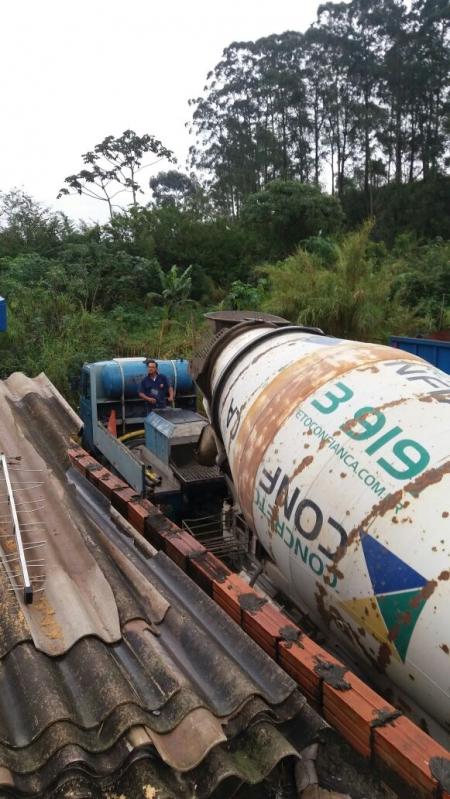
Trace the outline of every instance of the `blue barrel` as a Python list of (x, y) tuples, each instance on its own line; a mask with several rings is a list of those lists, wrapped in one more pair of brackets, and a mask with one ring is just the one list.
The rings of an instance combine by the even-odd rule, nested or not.
[[(138, 391), (141, 381), (147, 374), (147, 367), (144, 361), (124, 359), (118, 359), (104, 364), (102, 376), (104, 392), (108, 399), (120, 399), (123, 392), (126, 399), (138, 398)], [(168, 378), (174, 388), (175, 395), (184, 394), (195, 394), (196, 390), (195, 385), (189, 373), (189, 363), (188, 359), (174, 360), (157, 360), (158, 370)]]

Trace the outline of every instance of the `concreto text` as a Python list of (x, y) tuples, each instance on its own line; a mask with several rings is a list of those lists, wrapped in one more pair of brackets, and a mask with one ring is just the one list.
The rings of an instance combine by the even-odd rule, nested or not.
[[(254, 504), (269, 523), (269, 527), (281, 538), (286, 546), (308, 566), (316, 575), (321, 576), (325, 568), (324, 558), (332, 562), (338, 557), (339, 552), (345, 548), (348, 538), (346, 531), (333, 517), (327, 516), (315, 501), (307, 498), (301, 498), (300, 489), (291, 487), (289, 477), (278, 467), (273, 474), (263, 467), (262, 476), (255, 491)], [(318, 552), (311, 551), (307, 542), (315, 542), (319, 537), (324, 527), (330, 529), (335, 542), (333, 550), (324, 547), (320, 542), (317, 547)], [(331, 588), (336, 584), (338, 577), (334, 574), (324, 577)], [(280, 509), (284, 518), (281, 522), (279, 518)]]

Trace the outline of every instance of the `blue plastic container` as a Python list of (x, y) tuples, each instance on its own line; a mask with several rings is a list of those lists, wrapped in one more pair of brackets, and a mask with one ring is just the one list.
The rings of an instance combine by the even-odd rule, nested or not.
[[(110, 399), (120, 399), (123, 393), (126, 399), (138, 398), (138, 390), (141, 382), (148, 372), (146, 364), (142, 361), (137, 361), (125, 359), (118, 359), (103, 364), (102, 380), (106, 397)], [(165, 375), (170, 381), (174, 389), (175, 395), (188, 393), (195, 394), (196, 390), (195, 385), (189, 373), (189, 360), (156, 360), (159, 372)]]
[(397, 348), (418, 356), (422, 358), (446, 373), (450, 375), (450, 343), (435, 340), (393, 336), (390, 340), (390, 346)]

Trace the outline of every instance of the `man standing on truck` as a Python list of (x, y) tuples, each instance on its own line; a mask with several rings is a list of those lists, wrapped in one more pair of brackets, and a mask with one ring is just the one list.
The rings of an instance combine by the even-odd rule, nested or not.
[(173, 387), (166, 376), (158, 373), (158, 365), (154, 359), (147, 359), (143, 362), (148, 366), (148, 374), (141, 382), (139, 389), (139, 397), (145, 400), (145, 406), (148, 414), (154, 410), (167, 407), (167, 401), (166, 397), (167, 393), (169, 403), (173, 404), (174, 394)]

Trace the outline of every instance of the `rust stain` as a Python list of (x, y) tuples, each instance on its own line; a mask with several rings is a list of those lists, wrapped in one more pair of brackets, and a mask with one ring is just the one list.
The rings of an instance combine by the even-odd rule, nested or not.
[(266, 349), (265, 349), (254, 358), (252, 360), (245, 368), (240, 371), (236, 378), (230, 385), (225, 396), (224, 395), (223, 404), (227, 401), (230, 395), (236, 384), (240, 383), (243, 375), (250, 369), (259, 361), (261, 357), (265, 356), (269, 353), (285, 344), (285, 341), (282, 339)]
[(358, 637), (347, 620), (338, 610), (335, 606), (330, 606), (328, 610), (325, 606), (325, 597), (327, 596), (327, 592), (323, 585), (317, 582), (316, 583), (317, 591), (315, 595), (318, 610), (326, 625), (330, 627), (332, 622), (339, 623), (339, 629), (349, 640), (352, 645), (358, 645), (363, 648)]
[(354, 417), (350, 419), (342, 425), (342, 431), (346, 433), (350, 432), (359, 422), (369, 415), (370, 414), (363, 414), (363, 415), (358, 418), (359, 419), (354, 418)]
[(296, 468), (291, 477), (291, 480), (295, 479), (303, 470), (313, 462), (313, 456), (306, 456), (301, 462), (297, 468)]
[(396, 642), (395, 641), (398, 637), (400, 630), (400, 626), (399, 622), (396, 622), (392, 628), (388, 631), (388, 640), (392, 642)]
[(263, 457), (276, 434), (304, 400), (330, 381), (358, 367), (386, 360), (405, 360), (405, 353), (390, 352), (387, 348), (362, 344), (339, 344), (310, 354), (278, 373), (262, 391), (248, 409), (236, 438), (233, 459), (234, 463), (233, 474), (238, 490), (241, 507), (246, 520), (252, 527), (253, 515), (253, 501), (257, 471)]
[(381, 672), (385, 672), (388, 667), (390, 663), (391, 657), (391, 649), (388, 643), (382, 643), (380, 646), (376, 663), (378, 668)]
[(418, 401), (430, 403), (433, 401), (433, 397), (429, 396), (430, 395), (426, 395), (418, 398), (420, 400)]
[[(358, 637), (357, 643), (364, 655), (377, 671), (384, 673), (389, 665), (391, 656), (391, 651), (388, 643), (384, 643), (381, 644), (377, 657), (375, 657), (375, 653), (372, 647), (367, 648)], [(386, 697), (387, 699), (387, 692)]]
[(399, 398), (401, 399), (394, 400), (369, 409), (365, 413), (358, 416), (358, 418), (353, 417), (342, 425), (341, 430), (347, 433), (350, 431), (362, 421), (366, 420), (371, 416), (377, 413), (383, 412), (387, 409), (406, 403), (411, 398)]
[(343, 479), (347, 477), (347, 474), (346, 473), (342, 473), (341, 472), (340, 477)]
[(371, 365), (373, 366), (362, 367), (364, 368), (360, 368), (356, 371), (361, 372), (366, 372), (368, 371), (375, 374), (378, 373), (379, 373), (379, 368), (375, 366)]
[(429, 580), (425, 585), (418, 594), (411, 599), (409, 603), (410, 607), (416, 610), (422, 602), (430, 598), (436, 588), (438, 584), (436, 580)]
[(347, 542), (345, 547), (339, 547), (334, 561), (333, 568), (339, 563), (353, 544), (359, 542), (359, 535), (367, 535), (369, 526), (374, 519), (380, 516), (384, 516), (387, 512), (396, 508), (402, 497), (402, 489), (381, 500), (371, 510), (364, 520), (351, 530), (348, 536)]
[[(317, 591), (314, 596), (316, 601), (318, 611), (325, 623), (329, 626), (333, 620), (334, 615), (331, 610), (332, 609), (328, 610), (325, 606), (325, 598), (328, 594), (324, 586), (320, 583), (316, 582)], [(336, 612), (336, 617), (342, 618), (337, 610)]]
[(403, 397), (396, 400), (391, 401), (380, 405), (373, 409), (376, 412), (382, 412), (390, 408), (398, 406), (407, 402), (413, 398), (409, 397)]
[(414, 495), (418, 495), (429, 486), (434, 485), (440, 482), (444, 476), (450, 472), (450, 461), (448, 461), (439, 468), (435, 467), (428, 470), (419, 475), (416, 479), (405, 486), (404, 491)]
[[(337, 563), (335, 562), (329, 566), (328, 563), (326, 567), (330, 575), (334, 575), (340, 580), (344, 579), (344, 575), (342, 571), (337, 568)], [(324, 575), (324, 581), (330, 584), (331, 580), (330, 576)]]
[(444, 511), (442, 514), (442, 518), (448, 518), (449, 514), (447, 511)]
[(449, 654), (450, 652), (448, 645), (444, 644), (443, 643), (440, 647), (444, 652), (445, 654)]
[(438, 578), (440, 580), (442, 580), (446, 581), (450, 579), (450, 572), (447, 570), (443, 571), (442, 571)]

